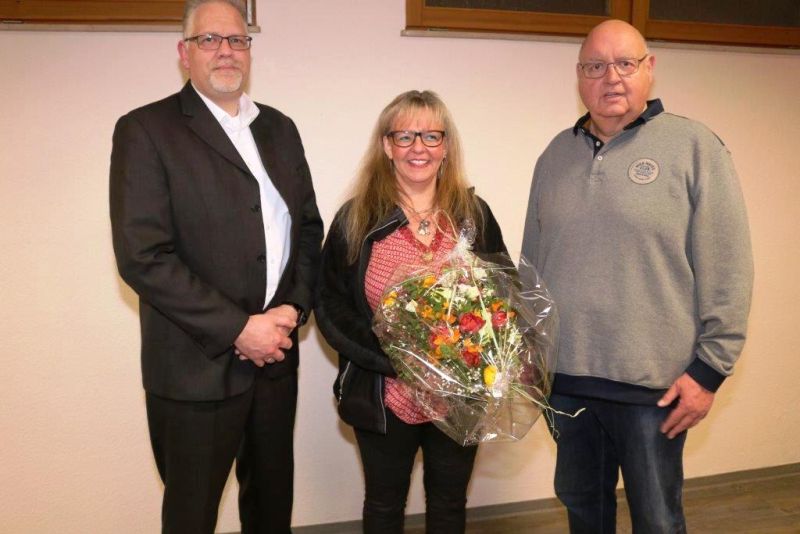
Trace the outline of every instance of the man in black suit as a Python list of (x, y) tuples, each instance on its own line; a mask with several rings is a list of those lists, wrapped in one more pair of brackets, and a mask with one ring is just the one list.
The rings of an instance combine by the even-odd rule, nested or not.
[(191, 79), (179, 93), (126, 114), (116, 123), (110, 173), (110, 200), (113, 243), (120, 275), (139, 294), (142, 343), (142, 365), (149, 429), (156, 463), (165, 487), (162, 515), (163, 532), (209, 533), (214, 531), (220, 497), (235, 457), (240, 490), (239, 505), (243, 532), (289, 532), (291, 523), (293, 460), (292, 438), (297, 394), (297, 329), (310, 309), (323, 229), (301, 140), (293, 122), (275, 109), (255, 103), (243, 92), (250, 68), (250, 45), (243, 4), (237, 0), (188, 0), (184, 20), (184, 38), (178, 44), (179, 58)]

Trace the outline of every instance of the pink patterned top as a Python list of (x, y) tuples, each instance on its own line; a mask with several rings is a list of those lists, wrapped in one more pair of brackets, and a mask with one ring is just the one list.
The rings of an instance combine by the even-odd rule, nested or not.
[[(406, 264), (414, 264), (437, 263), (443, 261), (456, 244), (451, 237), (437, 228), (429, 247), (415, 238), (408, 226), (402, 226), (382, 240), (374, 243), (365, 278), (365, 291), (368, 303), (374, 312), (378, 307), (386, 287), (397, 280), (391, 280), (397, 268)], [(399, 419), (408, 424), (417, 424), (429, 422), (429, 418), (414, 400), (406, 386), (401, 382), (392, 378), (386, 378), (384, 400), (387, 406)], [(445, 218), (440, 218), (439, 228), (447, 228), (447, 223)]]

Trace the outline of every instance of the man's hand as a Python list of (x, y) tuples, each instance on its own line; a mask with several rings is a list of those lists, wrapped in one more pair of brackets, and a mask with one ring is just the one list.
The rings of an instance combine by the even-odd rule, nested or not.
[(267, 363), (273, 363), (284, 360), (283, 350), (291, 348), (292, 342), (289, 335), (296, 326), (296, 321), (292, 316), (296, 316), (296, 310), (290, 306), (292, 317), (285, 310), (278, 310), (284, 306), (280, 306), (261, 314), (251, 316), (240, 334), (234, 342), (235, 352), (241, 360), (249, 359), (260, 368)]
[(297, 325), (298, 317), (299, 314), (294, 306), (287, 304), (281, 304), (283, 305), (268, 309), (265, 313), (268, 315), (287, 318), (295, 324), (290, 328), (282, 327), (286, 336), (288, 336)]
[(714, 393), (704, 388), (685, 372), (674, 382), (662, 398), (656, 404), (660, 407), (665, 407), (669, 405), (677, 398), (679, 403), (669, 414), (660, 427), (661, 432), (667, 435), (670, 440), (682, 432), (698, 424), (708, 414), (714, 399)]

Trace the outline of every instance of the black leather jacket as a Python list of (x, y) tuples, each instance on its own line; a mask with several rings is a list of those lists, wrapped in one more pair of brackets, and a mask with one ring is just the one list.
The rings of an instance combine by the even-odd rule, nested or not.
[[(317, 289), (315, 312), (317, 324), (329, 345), (339, 353), (339, 372), (333, 388), (338, 404), (338, 412), (343, 421), (357, 429), (386, 434), (386, 418), (384, 402), (384, 376), (395, 376), (395, 372), (372, 330), (373, 313), (366, 299), (364, 282), (373, 244), (385, 238), (408, 221), (399, 207), (370, 231), (362, 243), (358, 263), (350, 264), (347, 260), (347, 245), (340, 225), (346, 206), (340, 209), (332, 223), (322, 251), (321, 271)], [(479, 254), (507, 253), (500, 228), (487, 204), (480, 198), (476, 197), (483, 214), (483, 228), (476, 239), (475, 252)]]

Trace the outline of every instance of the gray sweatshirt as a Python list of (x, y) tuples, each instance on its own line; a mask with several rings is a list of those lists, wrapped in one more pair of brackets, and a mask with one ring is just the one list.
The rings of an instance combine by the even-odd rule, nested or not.
[(561, 322), (555, 392), (647, 404), (656, 400), (684, 371), (713, 392), (731, 372), (744, 344), (752, 287), (752, 259), (746, 212), (738, 180), (728, 149), (708, 128), (694, 121), (664, 112), (659, 100), (653, 100), (641, 117), (605, 145), (580, 126), (590, 117), (584, 116), (573, 129), (565, 130), (554, 139), (536, 163), (525, 226), (522, 253), (537, 268), (555, 299)]

